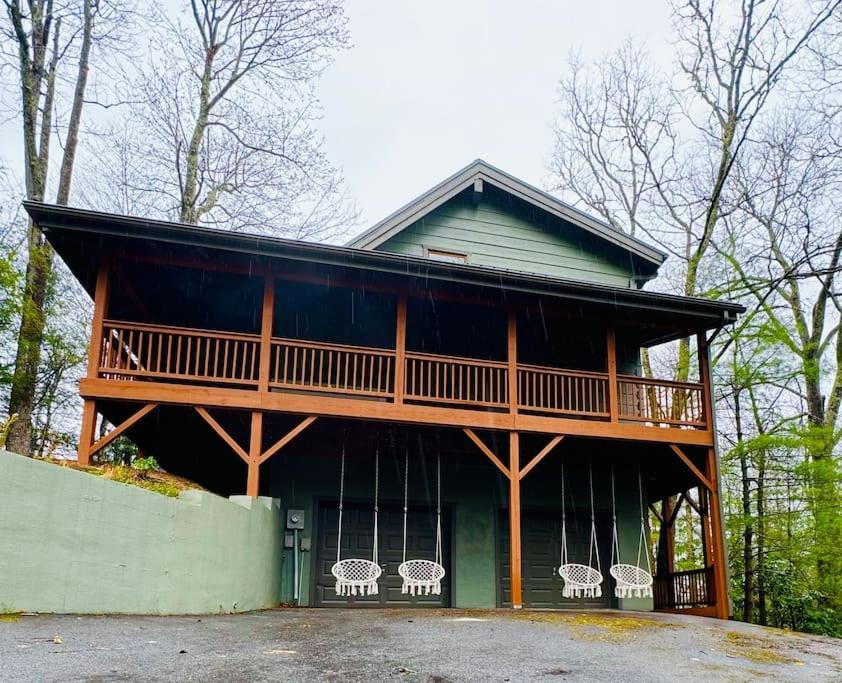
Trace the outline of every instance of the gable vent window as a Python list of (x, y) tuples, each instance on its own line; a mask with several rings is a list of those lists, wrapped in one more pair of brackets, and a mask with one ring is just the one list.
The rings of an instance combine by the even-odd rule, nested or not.
[(468, 263), (468, 258), (467, 254), (457, 252), (447, 251), (436, 249), (427, 249), (427, 257), (434, 260), (451, 263)]

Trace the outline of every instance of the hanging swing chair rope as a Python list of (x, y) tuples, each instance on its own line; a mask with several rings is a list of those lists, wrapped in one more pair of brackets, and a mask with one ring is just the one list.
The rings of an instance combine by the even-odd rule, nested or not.
[(337, 560), (330, 571), (336, 579), (335, 591), (338, 596), (373, 596), (379, 593), (378, 582), (382, 570), (378, 563), (378, 528), (379, 506), (378, 496), (379, 486), (379, 448), (375, 454), (374, 534), (371, 560), (356, 558), (341, 559), (343, 514), (344, 510), (345, 458), (344, 441), (341, 454), (339, 506), (338, 513), (337, 550)]
[(441, 510), (441, 455), (437, 454), (436, 485), (436, 537), (435, 560), (417, 559), (406, 560), (407, 540), (408, 488), (409, 471), (407, 450), (405, 465), (404, 492), (404, 520), (403, 561), (397, 570), (403, 580), (402, 587), (402, 593), (414, 596), (419, 595), (441, 595), (441, 582), (445, 575), (442, 553)]
[(611, 575), (615, 580), (615, 596), (619, 598), (646, 597), (652, 597), (652, 583), (651, 568), (648, 549), (646, 553), (646, 571), (641, 566), (641, 554), (646, 541), (641, 470), (638, 466), (638, 480), (640, 515), (640, 529), (638, 539), (637, 564), (633, 565), (621, 562), (618, 538), (616, 511), (614, 468), (612, 464), (611, 472), (612, 482), (612, 504), (613, 532), (612, 564), (609, 571)]
[[(597, 537), (596, 533), (592, 470), (589, 465), (591, 520), (588, 565), (573, 563), (568, 562), (566, 531), (564, 466), (562, 462), (562, 563), (558, 570), (559, 574), (564, 580), (562, 595), (567, 598), (597, 598), (602, 596), (601, 584), (603, 580), (600, 563)], [(594, 553), (596, 557), (596, 568), (593, 567)]]

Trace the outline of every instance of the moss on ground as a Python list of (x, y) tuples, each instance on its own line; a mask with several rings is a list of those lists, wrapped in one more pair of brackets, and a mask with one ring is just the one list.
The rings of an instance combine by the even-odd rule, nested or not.
[(202, 487), (187, 479), (173, 475), (163, 471), (141, 471), (128, 466), (112, 464), (81, 466), (76, 461), (51, 459), (46, 461), (60, 466), (70, 468), (117, 482), (137, 487), (170, 497), (177, 497), (182, 490), (197, 489), (202, 490)]
[(798, 660), (780, 651), (779, 647), (773, 640), (755, 635), (750, 635), (734, 631), (729, 631), (725, 634), (726, 648), (726, 653), (731, 656), (740, 657), (756, 663), (775, 665), (786, 664), (802, 664)]
[(570, 628), (574, 637), (584, 640), (622, 640), (633, 639), (639, 631), (647, 629), (668, 628), (681, 628), (681, 626), (673, 623), (669, 623), (637, 615), (629, 615), (610, 613), (589, 613), (551, 612), (513, 612), (511, 616), (518, 619), (541, 623), (553, 623), (566, 625)]

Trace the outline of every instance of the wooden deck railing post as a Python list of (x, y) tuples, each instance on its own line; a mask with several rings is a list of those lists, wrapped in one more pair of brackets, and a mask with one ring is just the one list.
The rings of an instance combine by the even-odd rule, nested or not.
[(718, 489), (718, 480), (716, 454), (714, 448), (707, 448), (707, 478), (715, 485), (709, 493), (708, 516), (710, 521), (713, 556), (714, 593), (716, 600), (716, 616), (721, 619), (729, 619), (730, 606), (728, 602), (728, 581), (721, 512)]
[(697, 346), (700, 380), (702, 387), (703, 400), (702, 413), (706, 430), (711, 431), (713, 427), (713, 408), (709, 350), (704, 332), (697, 333)]
[(618, 422), (619, 416), (617, 367), (616, 335), (614, 327), (612, 327), (607, 329), (606, 338), (607, 368), (608, 378), (609, 413), (611, 422)]
[(509, 412), (513, 414), (517, 412), (518, 408), (518, 386), (517, 351), (517, 313), (515, 309), (510, 308), (508, 312), (507, 329), (507, 350), (508, 372), (508, 390)]
[(259, 473), (262, 450), (263, 420), (263, 413), (259, 411), (252, 411), (249, 448), (247, 465), (248, 469), (246, 495), (255, 498), (259, 496)]
[(404, 399), (405, 387), (406, 365), (406, 334), (407, 312), (407, 299), (405, 294), (399, 294), (397, 299), (396, 316), (395, 366), (394, 369), (394, 400), (396, 404), (402, 404)]
[(511, 430), (510, 435), (509, 464), (509, 488), (510, 556), (510, 575), (511, 601), (513, 609), (520, 609), (522, 605), (522, 561), (521, 538), (521, 514), (519, 433)]
[[(92, 324), (91, 338), (88, 353), (88, 362), (87, 377), (92, 378), (98, 377), (103, 351), (103, 328), (108, 305), (110, 272), (110, 260), (105, 254), (100, 262), (97, 274), (94, 297), (94, 310)], [(81, 465), (88, 465), (90, 461), (90, 450), (94, 440), (96, 425), (96, 402), (87, 398), (84, 402), (80, 436), (77, 453), (78, 461)]]
[(267, 393), (269, 389), (273, 324), (275, 303), (275, 279), (271, 276), (267, 276), (265, 280), (262, 308), (261, 323), (260, 358), (258, 380), (258, 390)]

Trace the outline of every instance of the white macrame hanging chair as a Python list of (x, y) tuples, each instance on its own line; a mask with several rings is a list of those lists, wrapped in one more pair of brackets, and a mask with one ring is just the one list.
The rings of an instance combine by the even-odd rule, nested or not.
[(646, 570), (641, 567), (641, 555), (647, 542), (646, 537), (643, 506), (642, 475), (638, 468), (638, 480), (640, 511), (640, 530), (638, 538), (638, 544), (637, 561), (635, 565), (620, 562), (620, 555), (617, 526), (614, 475), (614, 469), (612, 464), (611, 474), (612, 488), (612, 519), (613, 523), (612, 554), (612, 564), (609, 571), (615, 582), (615, 588), (614, 593), (617, 598), (640, 598), (653, 597), (652, 586), (653, 582), (648, 548), (645, 552)]
[[(601, 585), (603, 581), (601, 570), (596, 532), (593, 492), (592, 472), (589, 465), (590, 502), (591, 518), (588, 564), (570, 563), (568, 559), (566, 526), (564, 465), (562, 462), (562, 541), (561, 562), (558, 572), (564, 582), (562, 594), (566, 598), (597, 598), (602, 596)], [(596, 560), (596, 567), (593, 566), (594, 556)]]
[(402, 562), (398, 568), (398, 572), (402, 579), (402, 594), (408, 594), (412, 596), (423, 595), (441, 595), (441, 582), (445, 575), (445, 569), (442, 563), (441, 498), (441, 473), (440, 454), (437, 458), (437, 471), (436, 544), (434, 561), (423, 559), (406, 559), (407, 547), (408, 486), (409, 472), (409, 458), (407, 449), (405, 457), (403, 539), (403, 549)]
[(331, 567), (331, 573), (336, 578), (335, 589), (336, 595), (345, 597), (356, 596), (373, 596), (379, 593), (378, 580), (383, 572), (378, 562), (378, 520), (379, 512), (378, 501), (379, 479), (379, 450), (375, 455), (374, 530), (373, 535), (372, 556), (371, 560), (360, 558), (341, 559), (345, 471), (345, 449), (343, 444), (341, 460), (340, 486), (337, 546), (337, 555), (335, 564)]

